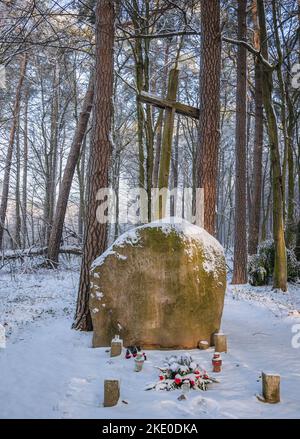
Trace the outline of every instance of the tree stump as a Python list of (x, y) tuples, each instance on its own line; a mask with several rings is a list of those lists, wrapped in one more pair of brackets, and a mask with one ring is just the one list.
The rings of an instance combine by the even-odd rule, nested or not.
[(218, 352), (227, 352), (227, 337), (225, 334), (221, 333), (215, 333), (214, 336), (215, 351)]
[(115, 336), (115, 337), (111, 342), (111, 347), (110, 356), (113, 357), (121, 355), (123, 346), (123, 340), (120, 339), (119, 336)]
[(3, 327), (0, 323), (0, 349), (3, 348), (3, 350), (6, 346), (5, 331), (4, 325)]
[(209, 344), (208, 341), (202, 340), (200, 342), (199, 340), (198, 347), (199, 349), (204, 350), (208, 349), (209, 348)]
[(104, 381), (104, 407), (111, 407), (117, 405), (118, 402), (120, 397), (120, 385), (119, 380), (114, 380), (110, 379)]
[(264, 402), (271, 403), (276, 403), (280, 402), (280, 375), (267, 373), (262, 372), (262, 395), (264, 399)]

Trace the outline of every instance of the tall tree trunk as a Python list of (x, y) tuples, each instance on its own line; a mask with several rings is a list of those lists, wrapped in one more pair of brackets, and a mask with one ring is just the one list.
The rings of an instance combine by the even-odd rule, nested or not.
[[(137, 133), (138, 145), (139, 167), (139, 187), (145, 188), (145, 167), (144, 160), (145, 162), (144, 147), (143, 138), (144, 122), (144, 118), (142, 105), (136, 96), (137, 118)], [(144, 84), (144, 63), (142, 49), (142, 39), (136, 37), (134, 50), (135, 60), (136, 86), (139, 93), (143, 90)], [(140, 33), (140, 28), (141, 24), (139, 12), (139, 2), (136, 0), (132, 0), (132, 7), (133, 13), (132, 18), (135, 31), (136, 35)]]
[(96, 198), (97, 192), (102, 188), (108, 188), (108, 176), (111, 154), (111, 131), (113, 108), (112, 104), (113, 100), (114, 43), (115, 1), (107, 0), (98, 0), (96, 8), (96, 71), (93, 121), (93, 138), (90, 152), (89, 175), (89, 188), (86, 219), (84, 247), (80, 278), (76, 315), (73, 327), (80, 330), (92, 330), (92, 323), (89, 308), (90, 278), (90, 270), (92, 261), (105, 250), (107, 243), (107, 225), (97, 221), (96, 213), (99, 203)]
[(20, 109), (21, 92), (24, 79), (26, 71), (27, 61), (28, 57), (26, 52), (23, 56), (20, 66), (20, 74), (18, 84), (16, 90), (15, 100), (13, 114), (12, 125), (10, 130), (10, 134), (8, 148), (5, 161), (5, 170), (4, 174), (2, 191), (0, 211), (0, 249), (2, 249), (3, 241), (3, 237), (5, 225), (5, 221), (7, 209), (9, 188), (12, 159), (16, 131)]
[(277, 53), (277, 62), (276, 69), (277, 73), (280, 96), (281, 116), (281, 122), (282, 128), (284, 149), (282, 171), (282, 188), (283, 214), (284, 222), (286, 218), (286, 181), (288, 161), (288, 136), (287, 129), (286, 100), (286, 94), (285, 83), (283, 77), (282, 69), (283, 61), (283, 55), (281, 47), (282, 43), (279, 36), (279, 30), (280, 24), (277, 18), (278, 10), (278, 0), (272, 0), (272, 13), (274, 33), (275, 41), (275, 45)]
[(57, 165), (58, 151), (58, 136), (59, 102), (60, 95), (59, 90), (59, 86), (60, 78), (58, 62), (56, 62), (55, 69), (53, 84), (54, 86), (54, 93), (52, 105), (51, 120), (50, 154), (50, 187), (48, 188), (49, 194), (49, 216), (47, 219), (47, 244), (49, 241), (50, 235), (54, 217), (54, 211), (56, 196)]
[(56, 62), (54, 68), (52, 84), (53, 90), (53, 94), (51, 104), (50, 131), (50, 137), (49, 148), (47, 151), (47, 142), (45, 142), (45, 167), (46, 171), (45, 176), (45, 190), (44, 213), (44, 221), (43, 240), (45, 245), (48, 245), (53, 221), (56, 186), (57, 170), (57, 160), (58, 138), (58, 127), (59, 105), (59, 72), (58, 62)]
[[(295, 242), (294, 237), (295, 239), (295, 186), (294, 163), (293, 136), (295, 130), (296, 118), (294, 106), (289, 92), (290, 83), (289, 79), (286, 87), (288, 116), (287, 133), (287, 152), (288, 174), (288, 192), (287, 215), (286, 240), (287, 247), (291, 248)], [(298, 173), (299, 175), (299, 168)]]
[(232, 235), (231, 231), (233, 226), (232, 223), (233, 203), (233, 198), (232, 189), (233, 183), (232, 185), (233, 179), (233, 163), (229, 168), (228, 185), (229, 197), (229, 212), (228, 223), (225, 248), (227, 252), (228, 250), (231, 245), (231, 235)]
[(78, 233), (81, 244), (83, 241), (84, 224), (85, 212), (85, 176), (86, 172), (85, 168), (86, 160), (87, 133), (86, 132), (82, 143), (80, 161), (77, 162), (77, 172), (79, 183), (79, 201), (78, 224)]
[(68, 201), (74, 174), (78, 160), (79, 159), (81, 146), (85, 135), (89, 119), (92, 108), (94, 91), (94, 78), (91, 74), (87, 91), (84, 100), (76, 129), (64, 173), (57, 202), (54, 220), (52, 225), (48, 248), (48, 260), (52, 266), (58, 266), (59, 250), (63, 231), (63, 227)]
[(246, 98), (249, 102), (247, 113), (247, 130), (246, 153), (246, 177), (247, 209), (247, 223), (250, 224), (250, 218), (252, 210), (252, 205), (253, 191), (252, 189), (253, 183), (251, 180), (250, 175), (252, 175), (252, 163), (249, 156), (251, 148), (250, 145), (250, 140), (252, 132), (252, 116), (253, 112), (252, 105), (252, 99)]
[(293, 130), (291, 126), (288, 126), (287, 131), (287, 152), (288, 158), (287, 156), (288, 168), (288, 192), (287, 215), (287, 222), (286, 239), (287, 247), (292, 247), (294, 243), (294, 236), (295, 220), (294, 215), (295, 193), (295, 186), (294, 169), (293, 144), (293, 133), (292, 135)]
[[(278, 130), (276, 115), (273, 104), (273, 99), (272, 95), (273, 89), (273, 69), (261, 62), (262, 74), (262, 80), (263, 102), (267, 120), (270, 149), (272, 174), (273, 202), (273, 232), (275, 247), (275, 258), (273, 278), (273, 287), (286, 291), (287, 289), (287, 265), (284, 229), (283, 202), (282, 176), (281, 172)], [(257, 0), (259, 22), (260, 26), (261, 46), (261, 52), (265, 60), (269, 60), (269, 54), (264, 1), (262, 0)]]
[(20, 179), (21, 175), (20, 162), (20, 115), (18, 118), (16, 132), (16, 146), (15, 150), (16, 158), (16, 175), (15, 198), (15, 232), (14, 241), (16, 248), (21, 248), (21, 229), (20, 200)]
[(200, 87), (200, 104), (199, 135), (197, 157), (197, 186), (204, 189), (204, 226), (207, 231), (215, 236), (216, 218), (216, 207), (218, 156), (220, 136), (220, 81), (221, 59), (220, 0), (201, 0), (201, 50)]
[(27, 243), (29, 244), (28, 236), (27, 223), (27, 187), (28, 165), (28, 116), (29, 94), (29, 90), (27, 87), (25, 95), (24, 123), (24, 127), (23, 146), (23, 165), (22, 188), (22, 242), (23, 248), (26, 248)]
[[(249, 245), (248, 249), (250, 255), (257, 253), (259, 238), (261, 211), (262, 185), (262, 168), (263, 146), (263, 112), (262, 89), (262, 83), (261, 68), (259, 62), (255, 58), (255, 133), (253, 155), (253, 198), (252, 205), (249, 228)], [(260, 46), (259, 41), (259, 29), (257, 21), (257, 11), (256, 0), (253, 1), (253, 18), (255, 30), (254, 39), (254, 47), (258, 50)]]
[[(225, 167), (225, 153), (224, 148), (222, 148), (219, 155), (218, 160), (218, 174), (217, 197), (217, 214), (218, 212), (217, 221), (217, 238), (221, 244), (225, 245), (225, 215), (226, 195), (226, 191), (223, 190), (225, 181), (226, 171), (227, 167)], [(225, 89), (223, 99), (223, 111), (221, 116), (220, 131), (222, 134), (224, 123), (226, 113), (227, 115), (228, 101), (228, 92), (226, 87)], [(223, 63), (222, 66), (223, 69)]]
[[(148, 217), (148, 221), (151, 222), (152, 216), (152, 182), (154, 162), (154, 135), (152, 115), (152, 110), (151, 105), (147, 104), (146, 109), (146, 118), (145, 122), (146, 134), (146, 148), (147, 152), (146, 165), (147, 187), (148, 207), (147, 205)], [(151, 39), (145, 37), (144, 44), (145, 51), (144, 62), (144, 69), (145, 85), (144, 89), (148, 92), (150, 91), (150, 64), (149, 59), (150, 45)], [(146, 12), (145, 29), (145, 33), (148, 34), (149, 32), (150, 10), (149, 9), (150, 3), (146, 1)]]
[(300, 261), (300, 218), (297, 225), (296, 241), (295, 252), (295, 253), (297, 260)]
[(120, 177), (121, 155), (121, 150), (119, 147), (115, 154), (114, 165), (114, 171), (113, 188), (115, 192), (115, 198), (116, 196), (115, 205), (115, 214), (114, 235), (114, 240), (115, 238), (116, 240), (119, 235), (120, 224), (119, 223), (120, 217), (119, 219), (120, 213), (120, 193), (119, 195), (120, 187)]
[(261, 234), (260, 239), (261, 241), (265, 241), (267, 239), (268, 235), (268, 225), (270, 221), (269, 217), (270, 217), (272, 197), (272, 171), (271, 166), (268, 172), (268, 160), (269, 156), (267, 156), (267, 160), (266, 160), (263, 178), (263, 187), (265, 188), (266, 186), (267, 174), (269, 174), (269, 179), (270, 185), (269, 183), (268, 194), (266, 190), (265, 189), (262, 199), (262, 219)]
[[(239, 44), (237, 56), (237, 80), (236, 103), (236, 137), (235, 160), (235, 221), (234, 244), (234, 254), (233, 275), (232, 284), (242, 284), (247, 283), (247, 257), (246, 204), (247, 197), (246, 192), (246, 160), (247, 120), (247, 50)], [(246, 40), (247, 32), (247, 26), (246, 22), (247, 14), (247, 0), (240, 0), (238, 3), (238, 41)]]

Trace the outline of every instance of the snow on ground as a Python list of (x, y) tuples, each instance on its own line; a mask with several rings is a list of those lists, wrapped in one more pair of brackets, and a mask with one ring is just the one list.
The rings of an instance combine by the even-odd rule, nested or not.
[(33, 322), (42, 321), (48, 319), (74, 315), (74, 306), (75, 294), (78, 282), (79, 272), (72, 270), (55, 270), (39, 269), (38, 271), (34, 270), (30, 270), (24, 273), (18, 273), (0, 272), (0, 324), (5, 327), (7, 336), (22, 336), (22, 332), (16, 333), (16, 329), (20, 329)]
[[(0, 324), (6, 323), (8, 336), (6, 349), (0, 349), (0, 418), (222, 418), (273, 418), (300, 417), (300, 350), (292, 347), (292, 326), (300, 321), (296, 311), (300, 311), (300, 287), (290, 285), (289, 294), (275, 293), (269, 288), (255, 288), (247, 286), (229, 286), (227, 294), (222, 328), (228, 335), (229, 353), (223, 355), (224, 368), (221, 374), (217, 374), (220, 384), (213, 384), (207, 392), (190, 391), (186, 401), (178, 401), (180, 391), (164, 392), (142, 390), (146, 385), (157, 380), (158, 374), (154, 366), (160, 366), (168, 351), (147, 351), (148, 359), (141, 373), (134, 372), (133, 360), (126, 360), (122, 357), (111, 359), (105, 348), (91, 349), (91, 334), (70, 330), (77, 292), (78, 270), (40, 271), (29, 273), (19, 273), (12, 277), (7, 273), (0, 272)], [(258, 401), (255, 395), (261, 391), (261, 370), (281, 373), (281, 383), (282, 403), (275, 405), (264, 404)], [(103, 380), (112, 377), (121, 379), (121, 398), (117, 407), (103, 408)], [(213, 349), (206, 351), (189, 351), (196, 360), (210, 372)]]

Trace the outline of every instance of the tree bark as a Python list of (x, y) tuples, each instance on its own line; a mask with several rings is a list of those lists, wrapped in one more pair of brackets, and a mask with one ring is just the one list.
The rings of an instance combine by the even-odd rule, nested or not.
[(0, 249), (2, 249), (6, 214), (7, 210), (9, 188), (12, 159), (16, 131), (20, 109), (21, 92), (24, 79), (26, 71), (28, 56), (26, 52), (23, 56), (20, 66), (20, 74), (18, 84), (16, 90), (15, 101), (14, 105), (12, 125), (10, 130), (10, 134), (8, 148), (5, 161), (5, 169), (3, 181), (2, 193), (0, 211)]
[[(145, 188), (145, 159), (143, 138), (144, 124), (144, 118), (142, 105), (137, 96), (136, 98), (137, 114), (137, 135), (138, 145), (139, 167), (139, 187)], [(135, 61), (136, 86), (139, 93), (143, 90), (144, 84), (144, 63), (142, 49), (142, 40), (136, 37), (134, 49)], [(140, 33), (140, 26), (142, 26), (140, 20), (139, 9), (139, 5), (137, 0), (133, 0), (132, 5), (132, 19), (136, 35)]]
[(28, 164), (28, 113), (29, 95), (29, 91), (27, 87), (25, 97), (24, 124), (24, 128), (23, 147), (23, 165), (22, 188), (22, 242), (23, 248), (26, 248), (27, 242), (29, 243), (27, 227), (27, 186)]
[(99, 204), (96, 198), (97, 192), (102, 188), (108, 188), (108, 176), (111, 154), (111, 129), (113, 110), (113, 82), (114, 60), (114, 40), (115, 2), (110, 0), (98, 0), (96, 8), (96, 68), (93, 123), (93, 138), (90, 151), (89, 176), (89, 186), (86, 219), (84, 247), (80, 278), (76, 315), (73, 327), (80, 330), (92, 330), (92, 323), (89, 308), (90, 277), (91, 262), (105, 250), (107, 243), (107, 225), (97, 221), (96, 215)]
[[(234, 244), (234, 254), (233, 275), (232, 284), (243, 284), (247, 283), (247, 256), (246, 203), (247, 198), (246, 191), (246, 158), (247, 122), (247, 52), (245, 47), (239, 45), (237, 56), (237, 80), (236, 103), (236, 137), (235, 160), (235, 169), (236, 173), (235, 178), (235, 221)], [(247, 0), (240, 0), (238, 3), (238, 40), (246, 40), (247, 34), (247, 26), (246, 22), (247, 14)]]
[[(273, 278), (273, 287), (286, 291), (287, 289), (287, 265), (284, 229), (283, 202), (282, 176), (281, 172), (278, 130), (276, 115), (273, 103), (272, 93), (273, 91), (273, 70), (261, 62), (262, 76), (262, 80), (263, 102), (266, 115), (269, 139), (271, 160), (273, 196), (273, 232), (275, 248), (275, 258)], [(264, 4), (264, 0), (257, 0), (259, 22), (261, 33), (261, 52), (264, 59), (268, 61), (269, 57), (268, 40), (267, 36), (265, 10)]]
[(14, 245), (17, 249), (21, 247), (21, 229), (20, 198), (20, 179), (21, 175), (20, 162), (20, 115), (18, 118), (16, 132), (16, 146), (15, 150), (16, 158), (16, 175), (15, 198), (15, 228)]
[[(250, 255), (256, 254), (258, 246), (259, 240), (260, 223), (261, 213), (262, 185), (262, 168), (263, 146), (263, 112), (262, 89), (262, 81), (260, 63), (255, 58), (255, 133), (253, 155), (253, 195), (251, 213), (250, 217), (249, 232), (248, 251)], [(254, 0), (253, 5), (254, 38), (254, 46), (258, 51), (260, 47), (259, 41), (260, 41), (259, 29), (257, 19), (257, 9), (256, 0)]]
[(83, 242), (84, 229), (85, 207), (85, 196), (86, 190), (85, 186), (86, 162), (87, 137), (87, 136), (86, 132), (82, 142), (80, 159), (77, 163), (77, 172), (79, 183), (79, 201), (78, 224), (78, 235), (82, 244)]
[(287, 147), (288, 181), (288, 189), (287, 218), (286, 239), (287, 247), (289, 248), (293, 246), (294, 242), (294, 238), (295, 218), (294, 216), (295, 212), (295, 189), (294, 166), (293, 138), (294, 122), (294, 111), (293, 106), (290, 101), (287, 106), (290, 107), (289, 114), (289, 121), (287, 129)]
[(43, 238), (46, 245), (48, 245), (53, 221), (56, 186), (57, 170), (57, 159), (58, 137), (58, 128), (59, 106), (59, 68), (57, 60), (54, 67), (52, 84), (53, 90), (53, 94), (51, 104), (50, 133), (49, 150), (45, 150), (46, 171), (45, 180), (46, 186), (44, 208), (44, 225)]
[(300, 261), (300, 218), (297, 225), (296, 239), (295, 254), (298, 261)]
[(286, 111), (287, 103), (286, 99), (287, 93), (283, 76), (282, 69), (284, 59), (283, 58), (283, 53), (281, 47), (282, 43), (279, 36), (279, 29), (281, 24), (277, 18), (278, 12), (277, 10), (278, 6), (278, 0), (272, 0), (272, 13), (275, 45), (277, 53), (277, 63), (276, 67), (280, 96), (281, 118), (281, 122), (283, 138), (284, 152), (283, 156), (282, 175), (282, 188), (283, 214), (284, 222), (286, 219), (286, 181), (288, 161), (288, 145), (287, 120), (287, 116)]
[[(150, 105), (146, 105), (146, 118), (145, 122), (146, 140), (146, 148), (147, 152), (146, 163), (147, 189), (148, 204), (147, 208), (148, 214), (148, 221), (151, 222), (152, 216), (152, 182), (154, 162), (154, 135), (152, 115), (152, 109)], [(150, 64), (149, 60), (150, 46), (151, 39), (145, 39), (144, 42), (144, 74), (145, 84), (144, 88), (146, 92), (150, 92)], [(146, 17), (144, 24), (146, 34), (149, 34), (150, 18), (149, 2), (146, 2), (146, 9), (145, 13)]]
[(71, 187), (75, 170), (80, 154), (81, 147), (86, 131), (92, 108), (94, 91), (94, 76), (91, 75), (87, 91), (84, 100), (81, 113), (80, 113), (72, 144), (65, 169), (56, 207), (55, 215), (49, 240), (48, 251), (48, 259), (51, 266), (57, 266), (58, 264), (59, 250), (61, 242), (63, 230), (63, 226), (68, 202)]
[(197, 155), (197, 186), (204, 189), (204, 227), (210, 234), (215, 235), (216, 211), (216, 205), (218, 156), (220, 137), (220, 81), (221, 59), (220, 10), (220, 0), (201, 0), (201, 33), (202, 31), (201, 46), (200, 91), (200, 104), (199, 135)]
[[(287, 248), (291, 248), (295, 242), (295, 223), (296, 225), (295, 216), (295, 184), (294, 161), (294, 152), (293, 143), (295, 128), (297, 121), (297, 117), (295, 113), (295, 108), (289, 91), (290, 89), (290, 78), (288, 78), (287, 83), (285, 88), (286, 92), (286, 97), (288, 114), (287, 135), (287, 151), (288, 173), (288, 188), (287, 195), (288, 193), (287, 214), (286, 241)], [(298, 179), (300, 178), (299, 173), (299, 167), (298, 170)], [(288, 65), (290, 66), (290, 61)]]
[(55, 67), (54, 79), (53, 83), (54, 87), (54, 93), (52, 106), (51, 123), (50, 151), (50, 162), (51, 166), (50, 170), (50, 174), (49, 201), (49, 212), (47, 236), (47, 243), (50, 236), (52, 226), (54, 217), (55, 202), (56, 198), (57, 176), (58, 149), (58, 139), (59, 111), (60, 103), (59, 105), (60, 97), (59, 85), (60, 83), (60, 71), (59, 66), (57, 60)]

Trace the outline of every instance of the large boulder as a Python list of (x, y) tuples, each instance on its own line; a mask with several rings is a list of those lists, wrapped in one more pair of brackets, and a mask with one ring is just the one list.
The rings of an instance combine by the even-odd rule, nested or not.
[(196, 348), (200, 340), (206, 340), (211, 344), (212, 336), (220, 327), (226, 284), (226, 267), (223, 249), (219, 242), (204, 230), (186, 221), (177, 219), (170, 219), (151, 223), (133, 229), (119, 237), (109, 249), (94, 261), (91, 271), (91, 280), (90, 309), (94, 328), (93, 347), (108, 346), (115, 334), (119, 334), (124, 341), (125, 346), (132, 345), (140, 345), (144, 348), (168, 348), (173, 349)]

